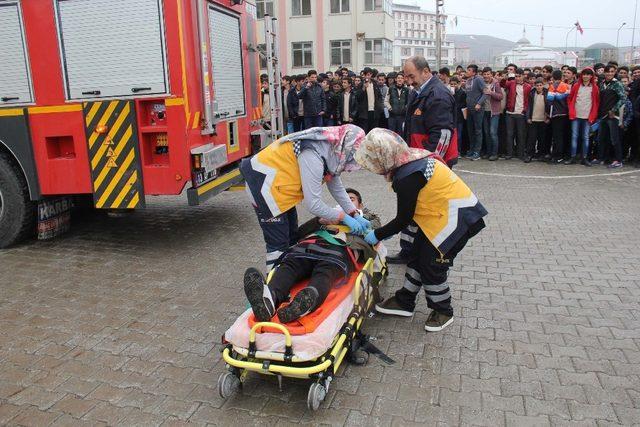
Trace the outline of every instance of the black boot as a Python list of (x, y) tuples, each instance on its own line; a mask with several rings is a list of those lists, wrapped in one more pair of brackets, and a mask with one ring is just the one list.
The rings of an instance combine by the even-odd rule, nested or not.
[(244, 291), (254, 313), (255, 318), (259, 321), (269, 321), (275, 313), (275, 308), (276, 304), (261, 272), (254, 268), (250, 268), (245, 271), (244, 278)]
[(296, 294), (291, 303), (279, 309), (277, 312), (280, 322), (287, 323), (294, 321), (307, 314), (316, 308), (316, 304), (319, 295), (317, 290), (313, 287), (306, 287)]

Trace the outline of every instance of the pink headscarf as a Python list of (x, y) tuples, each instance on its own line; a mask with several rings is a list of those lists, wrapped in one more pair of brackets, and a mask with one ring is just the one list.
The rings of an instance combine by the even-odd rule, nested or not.
[(327, 160), (329, 170), (332, 174), (337, 176), (344, 171), (351, 172), (359, 169), (360, 167), (354, 159), (355, 152), (359, 148), (365, 137), (365, 132), (358, 126), (351, 124), (329, 127), (316, 127), (293, 133), (279, 139), (280, 143), (289, 141), (293, 142), (304, 141), (315, 141), (329, 143), (332, 147), (331, 153), (333, 158)]
[(409, 147), (403, 139), (397, 134), (389, 130), (381, 128), (374, 128), (368, 134), (355, 155), (356, 161), (364, 168), (376, 174), (384, 175), (387, 180), (391, 181), (393, 174), (397, 168), (412, 161), (428, 157), (433, 154), (427, 150)]

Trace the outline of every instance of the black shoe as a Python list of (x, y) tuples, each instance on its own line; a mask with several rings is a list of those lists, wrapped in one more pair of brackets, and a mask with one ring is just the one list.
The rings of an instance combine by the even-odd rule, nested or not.
[(554, 163), (559, 164), (560, 164), (564, 163), (564, 159), (562, 158), (557, 158), (551, 161)]
[(494, 155), (491, 156), (487, 159), (490, 161), (496, 161), (498, 160), (498, 156)]
[(576, 160), (575, 157), (571, 157), (563, 162), (565, 166), (566, 165), (571, 165), (576, 164)]
[(590, 161), (587, 159), (583, 158), (581, 161), (581, 164), (587, 167), (591, 167), (592, 166)]
[(434, 310), (430, 314), (425, 323), (425, 330), (431, 332), (435, 332), (440, 331), (449, 325), (453, 322), (453, 316), (449, 316), (438, 312)]
[(400, 316), (405, 317), (409, 317), (413, 316), (413, 311), (408, 310), (400, 305), (394, 295), (385, 301), (380, 304), (376, 304), (376, 311), (383, 314)]
[(245, 271), (244, 278), (244, 291), (254, 313), (255, 318), (259, 321), (269, 321), (273, 316), (275, 312), (273, 298), (261, 272), (254, 268), (249, 268)]
[(404, 264), (408, 261), (408, 257), (403, 254), (403, 251), (401, 251), (397, 253), (392, 255), (388, 255), (386, 258), (386, 262), (389, 264)]
[(513, 156), (511, 155), (507, 155), (503, 158), (506, 160), (508, 160), (512, 159)]
[(281, 308), (277, 311), (278, 317), (281, 323), (289, 323), (300, 318), (309, 313), (316, 304), (319, 295), (317, 290), (312, 287), (306, 287), (296, 294), (292, 301), (287, 305)]
[(530, 163), (532, 159), (530, 156), (526, 156), (523, 161), (525, 162), (523, 163)]

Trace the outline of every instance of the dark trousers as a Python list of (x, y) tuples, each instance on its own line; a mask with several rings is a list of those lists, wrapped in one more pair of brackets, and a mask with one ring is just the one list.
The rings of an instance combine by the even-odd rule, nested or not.
[(479, 154), (482, 148), (482, 139), (483, 141), (482, 131), (484, 112), (484, 110), (477, 111), (471, 107), (466, 109), (468, 113), (467, 122), (468, 131), (470, 142), (470, 152)]
[(360, 127), (367, 133), (372, 129), (376, 127), (377, 123), (375, 119), (375, 112), (373, 111), (368, 111), (368, 113), (366, 117), (359, 117), (356, 124)]
[(304, 119), (304, 128), (305, 130), (313, 127), (322, 127), (323, 125), (323, 116), (313, 116), (309, 117), (305, 116)]
[[(314, 307), (312, 307), (312, 312), (323, 303), (332, 287), (344, 274), (343, 270), (334, 263), (330, 262), (304, 258), (293, 257), (289, 256), (282, 261), (275, 270), (268, 286), (275, 299), (276, 306), (287, 300), (291, 288), (302, 280), (310, 279), (307, 286), (315, 288), (318, 293), (318, 298)], [(336, 246), (336, 248), (341, 248), (344, 252), (343, 248)], [(349, 257), (346, 253), (344, 257)]]
[(403, 135), (404, 129), (404, 124), (405, 120), (404, 116), (390, 116), (388, 120), (389, 128), (389, 130), (393, 131), (399, 135)]
[(449, 269), (458, 253), (463, 249), (469, 239), (468, 235), (461, 238), (451, 250), (443, 257), (425, 236), (419, 227), (414, 238), (413, 247), (407, 265), (404, 286), (395, 293), (398, 303), (404, 308), (413, 312), (415, 308), (417, 294), (422, 287), (425, 291), (427, 302), (429, 308), (449, 316), (453, 316), (453, 309), (451, 305), (451, 295), (449, 287), (446, 283)]
[(266, 264), (268, 270), (272, 269), (285, 251), (291, 246), (297, 243), (298, 237), (298, 218), (296, 208), (293, 208), (273, 218), (268, 218), (263, 215), (256, 209), (256, 212), (266, 245)]
[(552, 147), (552, 157), (555, 159), (560, 159), (564, 157), (565, 134), (567, 128), (568, 116), (557, 116), (552, 118), (551, 119)]
[(601, 120), (598, 136), (598, 160), (605, 160), (609, 147), (612, 147), (614, 152), (614, 160), (622, 162), (622, 150), (620, 138), (620, 133), (619, 122), (617, 118), (612, 119), (607, 118)]
[(537, 156), (543, 156), (545, 140), (546, 122), (533, 122), (528, 124), (527, 137), (527, 143), (525, 151), (525, 155), (530, 157)]
[(293, 132), (298, 132), (302, 130), (303, 130), (304, 124), (304, 117), (300, 117), (300, 116), (292, 119), (293, 123)]
[(526, 122), (523, 114), (506, 114), (506, 140), (505, 153), (507, 157), (512, 157), (514, 152), (514, 138), (515, 142), (516, 154), (519, 158), (524, 156), (524, 152), (526, 132)]

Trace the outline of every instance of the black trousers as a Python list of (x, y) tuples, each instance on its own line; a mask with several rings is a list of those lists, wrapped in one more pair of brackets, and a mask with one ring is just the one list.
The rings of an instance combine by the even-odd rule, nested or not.
[[(315, 306), (311, 309), (314, 310), (323, 303), (332, 287), (337, 280), (344, 276), (344, 271), (334, 263), (330, 262), (304, 258), (292, 257), (290, 256), (285, 258), (277, 267), (270, 281), (268, 286), (275, 300), (276, 306), (287, 300), (291, 288), (302, 280), (310, 279), (307, 286), (315, 288), (319, 296)], [(331, 249), (339, 248), (344, 251), (344, 248), (337, 246)], [(348, 259), (348, 255), (345, 250), (344, 256)]]
[(524, 115), (520, 114), (506, 114), (506, 148), (505, 152), (506, 156), (513, 156), (514, 139), (515, 139), (516, 155), (519, 157), (523, 157), (524, 153), (526, 133), (526, 121)]
[(560, 159), (564, 157), (565, 134), (567, 128), (568, 116), (557, 116), (552, 118), (551, 117), (552, 149), (552, 157), (555, 159)]
[(361, 117), (358, 119), (356, 124), (360, 127), (367, 133), (372, 129), (378, 126), (378, 124), (376, 120), (375, 119), (375, 112), (373, 111), (368, 111), (367, 117)]
[[(525, 155), (533, 157), (534, 155), (541, 156), (545, 156), (545, 136), (546, 122), (533, 122), (528, 125), (527, 138), (527, 143), (525, 152)], [(537, 144), (537, 150), (536, 147), (536, 142)]]
[(413, 245), (407, 265), (404, 286), (395, 293), (396, 299), (401, 306), (410, 311), (414, 311), (416, 303), (416, 298), (421, 288), (424, 288), (428, 307), (431, 309), (449, 316), (453, 316), (453, 309), (451, 305), (451, 294), (447, 282), (448, 272), (456, 256), (464, 247), (469, 239), (468, 235), (461, 238), (451, 250), (443, 257), (425, 236), (419, 226), (414, 238)]

